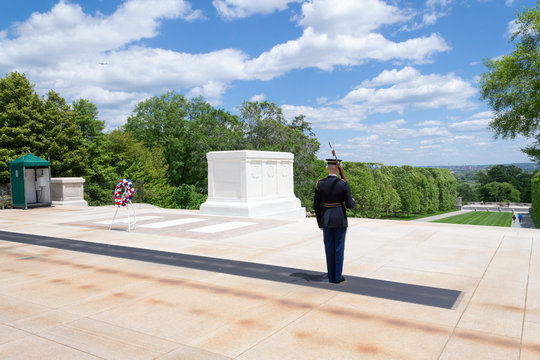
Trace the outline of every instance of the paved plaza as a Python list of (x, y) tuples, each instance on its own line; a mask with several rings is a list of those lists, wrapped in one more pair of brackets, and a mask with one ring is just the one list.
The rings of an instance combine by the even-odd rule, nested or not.
[(150, 206), (136, 207), (137, 228), (129, 233), (126, 209), (120, 209), (115, 224), (109, 229), (116, 207), (65, 208), (61, 207), (0, 211), (0, 353), (2, 359), (280, 359), (540, 359), (540, 230), (522, 227), (507, 228), (383, 220), (351, 219), (346, 244), (344, 273), (347, 280), (339, 285), (327, 283), (322, 236), (314, 218), (287, 220), (203, 216), (196, 211), (163, 209)]

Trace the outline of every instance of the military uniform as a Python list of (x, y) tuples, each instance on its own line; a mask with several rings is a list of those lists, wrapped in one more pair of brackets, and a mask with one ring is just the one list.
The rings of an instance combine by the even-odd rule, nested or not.
[[(328, 276), (329, 282), (338, 283), (344, 280), (342, 273), (344, 253), (345, 238), (348, 225), (346, 213), (346, 208), (354, 208), (356, 204), (351, 195), (349, 184), (335, 175), (330, 174), (329, 176), (317, 182), (314, 198), (314, 207), (319, 228), (323, 230)], [(327, 160), (329, 165), (336, 165), (336, 158)]]

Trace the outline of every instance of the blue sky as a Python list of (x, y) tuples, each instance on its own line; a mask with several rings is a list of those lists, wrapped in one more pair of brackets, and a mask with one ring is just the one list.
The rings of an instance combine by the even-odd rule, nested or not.
[(69, 101), (84, 97), (96, 104), (109, 130), (121, 126), (139, 101), (172, 90), (190, 97), (202, 96), (212, 105), (236, 114), (243, 100), (267, 100), (281, 106), (287, 119), (304, 113), (321, 143), (320, 158), (329, 157), (328, 141), (332, 142), (339, 156), (345, 160), (379, 162), (389, 165), (435, 166), (443, 165), (502, 164), (530, 161), (519, 149), (527, 145), (527, 139), (496, 140), (486, 128), (493, 114), (479, 96), (478, 79), (485, 70), (483, 59), (495, 58), (514, 50), (509, 38), (517, 10), (538, 6), (536, 0), (428, 0), (424, 1), (338, 0), (71, 0), (19, 0), (0, 7), (0, 75), (16, 71), (25, 73), (40, 95), (53, 88)]

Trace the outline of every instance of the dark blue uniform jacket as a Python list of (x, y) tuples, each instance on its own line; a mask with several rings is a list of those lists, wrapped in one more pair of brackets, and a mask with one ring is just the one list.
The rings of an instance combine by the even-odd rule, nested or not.
[(352, 198), (349, 184), (336, 176), (329, 175), (329, 176), (318, 181), (316, 186), (314, 200), (314, 207), (319, 228), (327, 227), (331, 228), (342, 227), (348, 227), (346, 212), (346, 208), (354, 208), (356, 204)]

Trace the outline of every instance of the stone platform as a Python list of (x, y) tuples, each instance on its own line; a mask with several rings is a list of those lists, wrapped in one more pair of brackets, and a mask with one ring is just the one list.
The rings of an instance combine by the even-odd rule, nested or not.
[[(381, 220), (351, 219), (347, 237), (344, 273), (348, 280), (338, 285), (326, 283), (322, 234), (313, 218), (281, 220), (203, 215), (196, 211), (137, 207), (137, 230), (130, 232), (121, 220), (108, 231), (115, 207), (63, 208), (0, 211), (0, 353), (4, 359), (420, 359), (539, 359), (540, 355), (540, 231), (532, 229), (492, 227)], [(118, 219), (128, 216), (119, 211)]]

